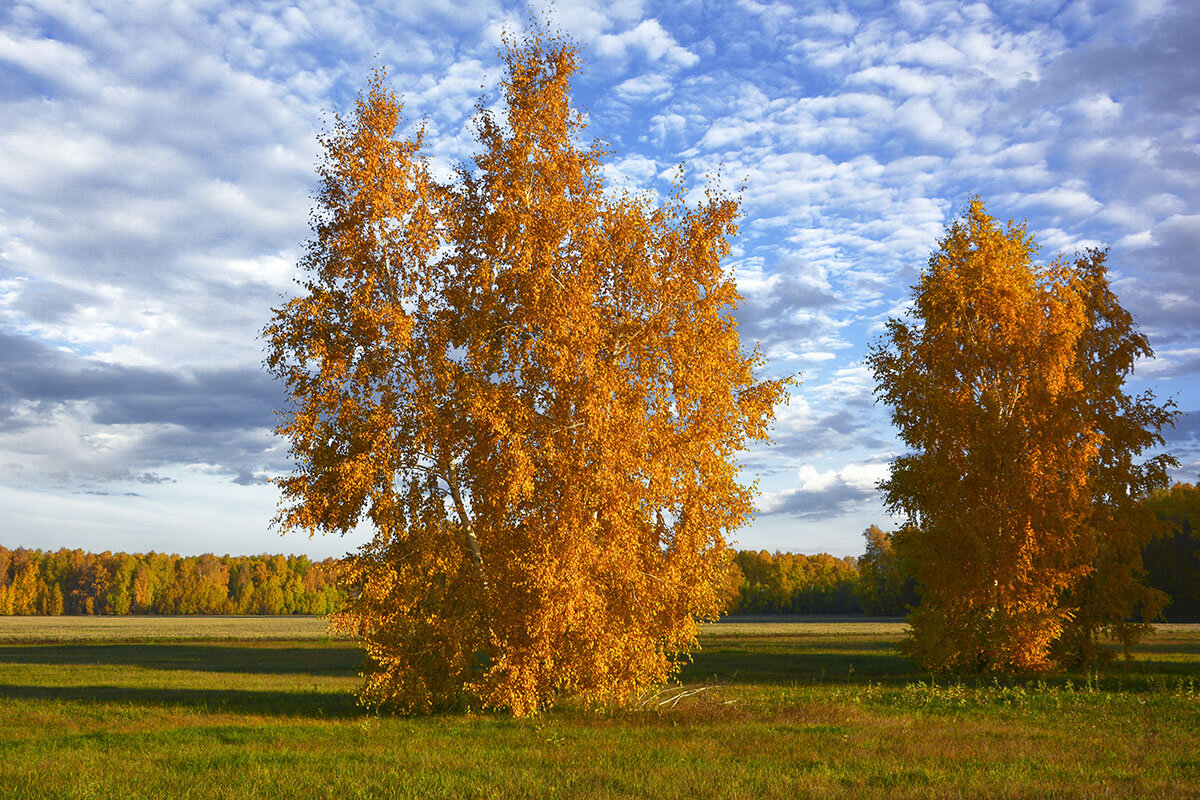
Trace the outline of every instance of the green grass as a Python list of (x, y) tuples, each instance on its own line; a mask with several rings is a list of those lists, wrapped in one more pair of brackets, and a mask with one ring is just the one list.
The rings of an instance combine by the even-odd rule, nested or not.
[(1114, 663), (1097, 672), (1003, 679), (943, 677), (918, 672), (894, 652), (903, 625), (873, 622), (722, 623), (704, 630), (705, 647), (683, 675), (685, 686), (699, 691), (672, 704), (676, 691), (667, 690), (641, 709), (604, 713), (566, 707), (534, 720), (466, 714), (410, 718), (366, 713), (353, 702), (360, 652), (352, 642), (327, 638), (318, 619), (296, 634), (295, 619), (245, 618), (231, 630), (254, 638), (170, 640), (186, 634), (191, 620), (162, 619), (149, 631), (144, 620), (129, 619), (126, 633), (78, 629), (80, 641), (62, 641), (72, 632), (57, 618), (41, 637), (35, 624), (14, 637), (9, 618), (0, 621), (0, 703), (0, 798), (664, 797), (1200, 797), (1200, 626), (1164, 626), (1133, 663)]

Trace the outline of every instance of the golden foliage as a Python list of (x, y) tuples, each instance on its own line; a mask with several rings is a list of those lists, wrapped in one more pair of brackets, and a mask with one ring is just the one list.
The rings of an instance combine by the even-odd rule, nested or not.
[(1085, 305), (1088, 323), (1076, 354), (1076, 366), (1084, 387), (1076, 399), (1076, 413), (1089, 421), (1101, 437), (1098, 453), (1088, 475), (1092, 504), (1088, 533), (1093, 539), (1089, 573), (1065, 594), (1061, 605), (1071, 613), (1069, 624), (1052, 652), (1058, 662), (1074, 667), (1100, 658), (1110, 651), (1100, 650), (1098, 638), (1102, 633), (1119, 642), (1128, 658), (1130, 647), (1151, 630), (1149, 622), (1159, 618), (1169, 599), (1165, 593), (1143, 585), (1142, 552), (1150, 540), (1168, 530), (1144, 501), (1168, 484), (1168, 468), (1178, 462), (1166, 454), (1134, 460), (1149, 449), (1163, 444), (1162, 429), (1172, 424), (1177, 413), (1173, 400), (1160, 405), (1151, 390), (1132, 397), (1124, 392), (1124, 381), (1133, 371), (1136, 360), (1153, 356), (1149, 343), (1109, 287), (1104, 251), (1090, 250), (1074, 261), (1074, 284)]
[(1092, 251), (1070, 264), (1060, 258), (1040, 268), (1031, 262), (1037, 246), (1022, 226), (1011, 222), (1002, 230), (975, 199), (962, 219), (952, 223), (914, 290), (913, 322), (889, 320), (885, 341), (873, 349), (868, 361), (878, 382), (878, 396), (892, 407), (892, 418), (912, 452), (897, 459), (884, 486), (889, 506), (904, 513), (914, 526), (897, 533), (894, 544), (922, 586), (922, 604), (910, 616), (909, 653), (929, 667), (1019, 670), (1046, 668), (1054, 644), (1074, 657), (1093, 658), (1085, 646), (1102, 629), (1132, 638), (1139, 630), (1123, 621), (1135, 598), (1154, 614), (1154, 597), (1137, 584), (1138, 554), (1147, 534), (1134, 499), (1164, 477), (1162, 459), (1135, 466), (1131, 458), (1154, 443), (1173, 412), (1155, 405), (1152, 396), (1130, 399), (1120, 390), (1136, 356), (1150, 351), (1107, 286), (1101, 252)]
[(299, 296), (278, 308), (267, 330), (269, 368), (286, 383), (290, 399), (277, 430), (289, 439), (298, 469), (280, 482), (285, 503), (277, 519), (284, 528), (344, 533), (365, 519), (376, 535), (346, 563), (353, 596), (339, 623), (364, 638), (372, 668), (362, 697), (414, 712), (463, 702), (533, 714), (566, 693), (594, 703), (621, 703), (673, 675), (696, 640), (695, 620), (719, 613), (726, 536), (751, 510), (751, 490), (739, 484), (732, 458), (748, 439), (763, 439), (786, 382), (755, 379), (761, 356), (742, 353), (732, 313), (740, 297), (720, 262), (736, 229), (737, 201), (717, 189), (692, 208), (679, 186), (660, 208), (644, 198), (605, 191), (599, 146), (582, 147), (583, 120), (570, 104), (569, 87), (580, 58), (573, 44), (536, 32), (522, 42), (507, 41), (500, 117), (479, 103), (476, 130), (481, 153), (446, 184), (433, 179), (421, 150), (422, 138), (396, 139), (401, 107), (377, 73), (353, 113), (327, 137), (312, 241), (302, 264), (309, 276)]

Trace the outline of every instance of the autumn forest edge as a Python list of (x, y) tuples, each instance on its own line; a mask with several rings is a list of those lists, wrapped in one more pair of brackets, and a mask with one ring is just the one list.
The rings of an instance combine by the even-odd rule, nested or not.
[[(0, 546), (0, 615), (251, 614), (329, 614), (343, 607), (344, 591), (336, 581), (337, 559), (312, 560), (305, 556), (263, 555), (256, 556), (90, 553), (80, 550), (47, 551)], [(744, 550), (737, 550), (723, 582), (727, 614), (863, 614), (871, 616), (899, 616), (919, 600), (912, 580), (890, 549), (890, 534), (874, 526), (864, 532), (865, 553), (857, 558)], [(1147, 583), (1172, 597), (1161, 619), (1173, 622), (1200, 622), (1200, 486), (1178, 483), (1147, 501), (1158, 517), (1170, 526), (1168, 534), (1151, 542), (1142, 554)]]

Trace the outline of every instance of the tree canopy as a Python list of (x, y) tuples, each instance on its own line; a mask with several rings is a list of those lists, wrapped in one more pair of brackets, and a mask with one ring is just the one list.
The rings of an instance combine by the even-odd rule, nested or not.
[(1171, 487), (1154, 492), (1146, 502), (1150, 510), (1169, 527), (1167, 533), (1161, 538), (1151, 541), (1144, 552), (1145, 565), (1148, 575), (1146, 583), (1170, 596), (1171, 601), (1165, 610), (1165, 616), (1170, 621), (1200, 622), (1200, 486), (1195, 484), (1177, 483)]
[(894, 534), (885, 532), (875, 525), (871, 525), (864, 531), (865, 553), (857, 559), (859, 601), (864, 613), (871, 615), (902, 615), (919, 603), (915, 580), (908, 573), (895, 552), (893, 545)]
[(733, 458), (749, 439), (764, 439), (787, 382), (757, 379), (760, 354), (742, 352), (733, 313), (740, 296), (722, 261), (736, 232), (737, 200), (716, 187), (690, 206), (680, 185), (663, 203), (607, 189), (602, 176), (603, 147), (581, 144), (585, 121), (570, 103), (570, 81), (581, 60), (572, 43), (536, 32), (507, 44), (499, 114), (478, 103), (475, 130), (480, 152), (445, 182), (432, 177), (419, 132), (399, 139), (402, 106), (376, 74), (349, 119), (339, 119), (327, 138), (301, 292), (278, 308), (267, 328), (268, 368), (285, 382), (290, 399), (276, 430), (288, 439), (297, 469), (282, 480), (281, 526), (315, 532), (346, 532), (365, 520), (375, 537), (348, 560), (352, 592), (340, 624), (364, 638), (371, 667), (362, 697), (418, 711), (459, 702), (533, 713), (567, 693), (598, 703), (624, 702), (645, 686), (668, 679), (697, 640), (695, 620), (718, 614), (729, 555), (724, 541), (752, 509), (752, 489), (739, 482)]
[(911, 613), (912, 634), (907, 651), (929, 666), (998, 670), (1043, 668), (1052, 657), (1075, 662), (1096, 657), (1095, 638), (1105, 631), (1131, 644), (1144, 629), (1126, 620), (1135, 610), (1151, 620), (1162, 607), (1162, 595), (1139, 584), (1141, 549), (1155, 530), (1154, 516), (1136, 501), (1165, 481), (1169, 457), (1136, 458), (1161, 441), (1160, 430), (1174, 418), (1170, 405), (1158, 405), (1151, 393), (1131, 398), (1122, 388), (1136, 358), (1151, 350), (1108, 286), (1104, 252), (1091, 250), (1071, 262), (1060, 258), (1040, 267), (1032, 262), (1037, 246), (1022, 224), (999, 225), (976, 199), (962, 218), (951, 224), (914, 288), (911, 320), (890, 319), (884, 337), (868, 358), (878, 384), (877, 396), (892, 407), (892, 419), (911, 452), (896, 459), (884, 488), (889, 506), (907, 516), (910, 526), (896, 534), (894, 545), (922, 587), (922, 604)]

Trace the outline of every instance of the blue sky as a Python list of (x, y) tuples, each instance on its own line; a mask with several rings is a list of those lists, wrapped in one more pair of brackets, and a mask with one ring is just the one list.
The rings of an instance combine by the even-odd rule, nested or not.
[[(661, 193), (680, 162), (693, 186), (710, 173), (744, 185), (742, 229), (729, 264), (746, 299), (740, 314), (744, 339), (761, 342), (775, 374), (802, 372), (803, 383), (779, 412), (774, 445), (747, 452), (744, 462), (763, 490), (758, 517), (738, 535), (738, 546), (857, 555), (864, 526), (889, 523), (874, 486), (899, 448), (861, 359), (888, 316), (902, 313), (912, 284), (946, 223), (977, 193), (996, 217), (1026, 219), (1046, 257), (1106, 244), (1117, 292), (1150, 336), (1158, 358), (1139, 366), (1133, 386), (1175, 398), (1184, 413), (1168, 445), (1182, 463), (1176, 478), (1195, 481), (1200, 464), (1200, 4), (1185, 1), (936, 3), (629, 2), (555, 3), (555, 23), (583, 45), (586, 60), (575, 90), (591, 131), (617, 151), (606, 172), (613, 187)], [(501, 2), (420, 2), (371, 7), (335, 0), (296, 3), (18, 2), (0, 8), (0, 514), (0, 545), (141, 551), (340, 554), (363, 537), (312, 539), (267, 531), (277, 492), (262, 477), (288, 469), (284, 445), (270, 433), (279, 390), (261, 370), (258, 331), (292, 281), (305, 238), (319, 132), (331, 113), (345, 110), (375, 64), (386, 66), (410, 120), (425, 120), (436, 168), (447, 171), (474, 152), (467, 124), (478, 96), (495, 99), (502, 31), (522, 28), (528, 6)]]

